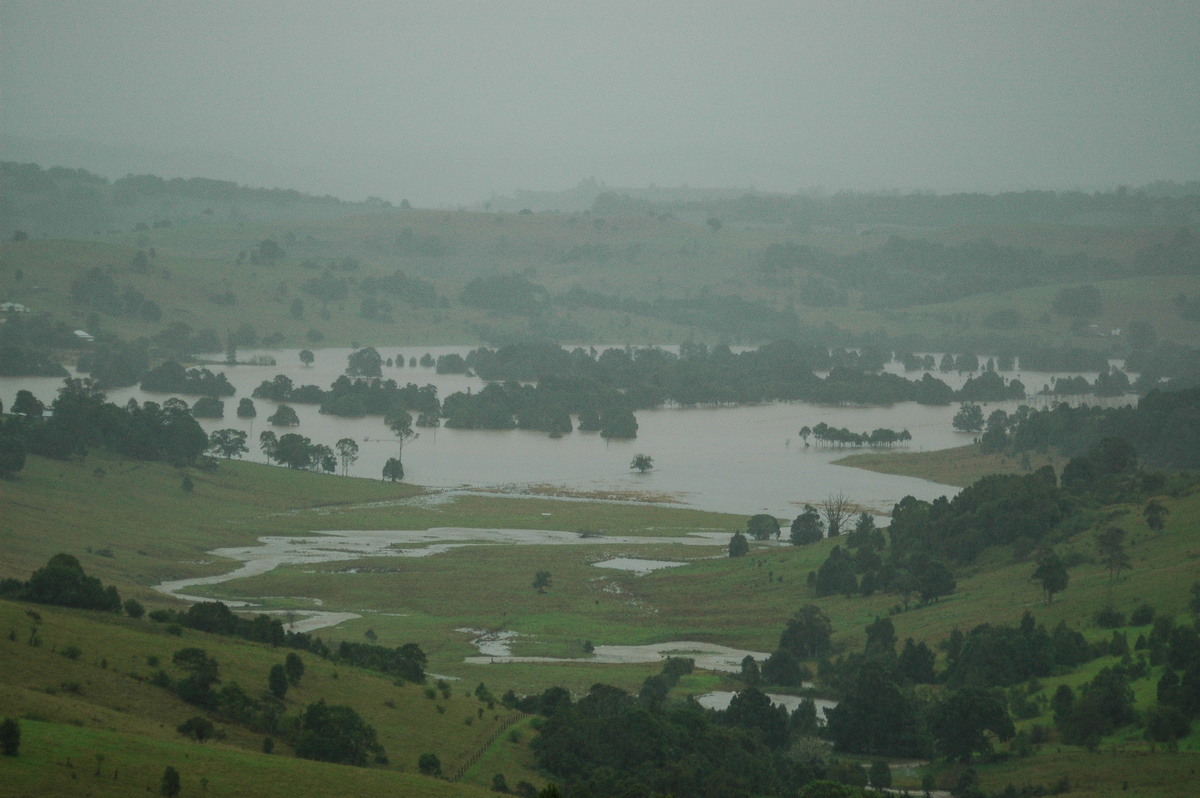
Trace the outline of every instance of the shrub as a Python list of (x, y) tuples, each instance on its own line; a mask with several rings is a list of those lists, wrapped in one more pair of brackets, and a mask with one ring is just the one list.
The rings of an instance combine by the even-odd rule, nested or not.
[(1109, 629), (1113, 629), (1125, 626), (1125, 615), (1110, 605), (1098, 610), (1094, 616), (1095, 623), (1102, 628)]
[(0, 750), (7, 756), (17, 756), (20, 744), (20, 726), (17, 720), (10, 718), (5, 718), (0, 724)]

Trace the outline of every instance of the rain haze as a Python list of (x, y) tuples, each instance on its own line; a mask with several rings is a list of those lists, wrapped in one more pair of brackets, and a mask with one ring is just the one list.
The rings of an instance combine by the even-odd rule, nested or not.
[(344, 2), (75, 3), (5, 0), (0, 3), (0, 158), (88, 168), (116, 178), (130, 172), (219, 178), (356, 199), (372, 196), (439, 207), (475, 202), (519, 189), (561, 190), (589, 176), (613, 186), (721, 186), (787, 192), (813, 189), (975, 191), (1095, 188), (1195, 177), (1200, 146), (1200, 3), (1180, 2), (772, 2), (766, 3)]

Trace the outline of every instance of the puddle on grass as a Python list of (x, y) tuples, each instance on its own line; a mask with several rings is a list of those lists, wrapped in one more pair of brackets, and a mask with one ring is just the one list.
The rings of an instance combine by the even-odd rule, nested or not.
[(631, 572), (638, 576), (645, 575), (657, 570), (685, 565), (687, 564), (682, 562), (627, 558), (615, 558), (591, 564), (595, 567), (614, 569)]

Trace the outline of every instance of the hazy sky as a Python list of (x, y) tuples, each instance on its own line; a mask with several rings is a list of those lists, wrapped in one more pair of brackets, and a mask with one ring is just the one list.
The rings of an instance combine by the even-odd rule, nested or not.
[(0, 0), (0, 159), (41, 159), (91, 146), (96, 163), (62, 163), (118, 176), (130, 171), (217, 177), (361, 199), (373, 195), (425, 205), (467, 203), (520, 188), (560, 189), (591, 176), (616, 186), (737, 186), (790, 192), (806, 188), (976, 190), (1095, 187), (1200, 178), (1200, 0), (1030, 0), (695, 2), (518, 2), (371, 2), (104, 0)]

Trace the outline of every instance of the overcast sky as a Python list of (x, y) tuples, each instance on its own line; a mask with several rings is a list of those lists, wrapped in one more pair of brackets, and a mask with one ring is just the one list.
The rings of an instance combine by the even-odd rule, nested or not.
[(724, 2), (355, 1), (0, 0), (0, 159), (88, 158), (95, 162), (66, 162), (116, 177), (130, 171), (217, 177), (361, 199), (371, 195), (425, 205), (468, 203), (521, 188), (560, 190), (590, 176), (614, 186), (730, 186), (789, 192), (821, 186), (830, 191), (888, 189), (949, 191), (1095, 187), (1200, 178), (1200, 0), (996, 0)]

